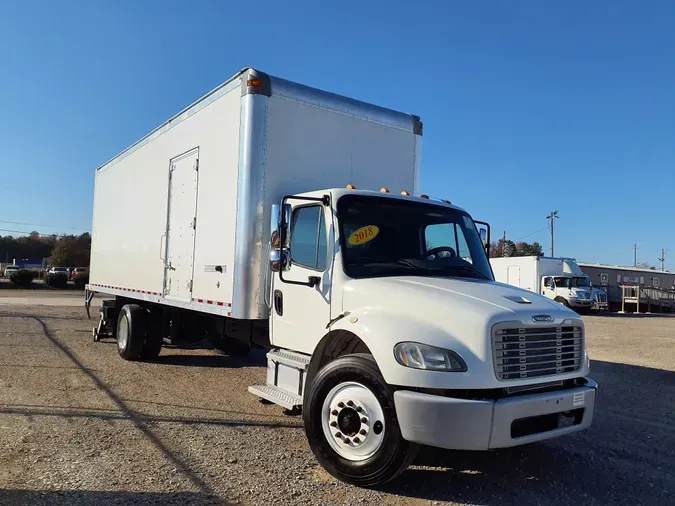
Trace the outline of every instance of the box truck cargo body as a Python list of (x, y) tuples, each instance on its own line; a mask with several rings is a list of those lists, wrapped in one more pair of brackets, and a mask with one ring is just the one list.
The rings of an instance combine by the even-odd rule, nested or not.
[(269, 209), (284, 196), (310, 189), (345, 185), (345, 180), (361, 188), (379, 188), (385, 184), (410, 191), (417, 190), (421, 142), (421, 124), (418, 117), (372, 106), (276, 78), (252, 87), (258, 80), (254, 71), (246, 71), (214, 90), (96, 171), (90, 284), (146, 296), (150, 300), (160, 299), (163, 303), (243, 319), (267, 318), (266, 279), (261, 268), (266, 250), (262, 236), (269, 228)]
[(309, 444), (318, 461), (333, 476), (358, 486), (374, 486), (395, 478), (412, 462), (420, 443), (450, 449), (484, 450), (519, 445), (575, 432), (591, 425), (597, 386), (588, 376), (590, 362), (586, 353), (583, 321), (573, 312), (533, 293), (525, 305), (521, 289), (495, 283), (486, 253), (490, 228), (450, 202), (418, 194), (422, 124), (417, 116), (382, 108), (245, 69), (96, 171), (90, 284), (85, 292), (87, 310), (95, 292), (112, 295), (102, 303), (94, 338), (115, 337), (119, 354), (126, 360), (153, 360), (167, 341), (208, 339), (227, 354), (245, 354), (254, 345), (268, 348), (266, 382), (249, 387), (249, 392), (302, 416)]
[(606, 294), (601, 290), (592, 288), (589, 280), (572, 258), (562, 258), (527, 256), (525, 257), (513, 257), (491, 258), (490, 262), (495, 276), (495, 280), (525, 289), (542, 295), (573, 309), (583, 312), (593, 307), (600, 309), (607, 309)]

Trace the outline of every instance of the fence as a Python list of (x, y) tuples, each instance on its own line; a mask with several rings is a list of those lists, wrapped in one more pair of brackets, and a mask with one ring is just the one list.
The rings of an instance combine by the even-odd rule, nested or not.
[(657, 308), (661, 312), (670, 312), (675, 311), (675, 290), (669, 290), (657, 288), (632, 285), (621, 285), (621, 313), (625, 313), (626, 304), (636, 304), (636, 313), (640, 313), (641, 304), (647, 304), (647, 313), (652, 313), (652, 307)]

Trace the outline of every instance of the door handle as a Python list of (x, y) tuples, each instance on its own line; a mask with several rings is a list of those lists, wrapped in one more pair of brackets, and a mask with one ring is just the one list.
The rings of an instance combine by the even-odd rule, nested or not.
[(280, 289), (279, 291), (278, 289), (274, 291), (274, 305), (276, 313), (280, 316), (284, 315), (283, 314), (283, 294)]

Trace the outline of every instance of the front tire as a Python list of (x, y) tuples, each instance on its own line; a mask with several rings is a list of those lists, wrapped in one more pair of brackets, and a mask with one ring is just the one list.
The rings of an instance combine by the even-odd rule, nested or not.
[(556, 297), (554, 300), (559, 303), (568, 308), (572, 308), (571, 307), (568, 301), (563, 297)]
[(122, 307), (117, 322), (117, 339), (118, 351), (121, 357), (126, 360), (138, 360), (141, 356), (145, 339), (147, 327), (147, 316), (145, 311), (139, 306), (135, 304), (127, 304)]
[(312, 383), (303, 403), (303, 418), (305, 430), (311, 449), (319, 462), (331, 475), (344, 482), (362, 487), (373, 487), (390, 481), (407, 469), (417, 453), (418, 446), (403, 439), (396, 415), (392, 390), (385, 382), (373, 357), (367, 354), (354, 354), (341, 357), (328, 364), (318, 372)]

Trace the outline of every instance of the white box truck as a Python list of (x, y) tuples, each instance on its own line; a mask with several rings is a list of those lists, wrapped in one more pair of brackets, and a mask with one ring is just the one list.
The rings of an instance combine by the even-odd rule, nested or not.
[(507, 257), (491, 258), (490, 261), (496, 281), (519, 287), (542, 295), (576, 311), (583, 314), (591, 309), (607, 310), (607, 298), (605, 292), (592, 287), (590, 280), (581, 270), (574, 258), (565, 258), (525, 256), (523, 257)]
[(267, 383), (248, 388), (256, 396), (302, 414), (308, 442), (321, 465), (336, 478), (361, 486), (374, 486), (394, 478), (411, 463), (420, 444), (452, 449), (487, 450), (524, 444), (578, 431), (591, 425), (597, 386), (588, 376), (590, 362), (585, 350), (584, 323), (574, 312), (525, 291), (495, 283), (484, 245), (489, 244), (489, 228), (449, 202), (417, 195), (422, 127), (419, 118), (279, 79), (249, 68), (244, 70), (96, 170), (90, 286), (86, 291), (87, 310), (95, 292), (112, 295), (103, 304), (95, 338), (107, 334), (116, 338), (120, 355), (127, 360), (149, 360), (159, 355), (164, 339), (200, 339), (205, 336), (226, 353), (245, 353), (252, 345), (268, 348)]

